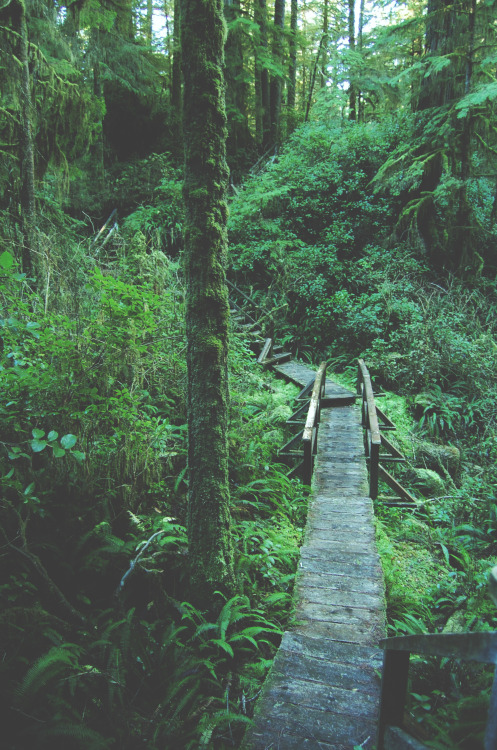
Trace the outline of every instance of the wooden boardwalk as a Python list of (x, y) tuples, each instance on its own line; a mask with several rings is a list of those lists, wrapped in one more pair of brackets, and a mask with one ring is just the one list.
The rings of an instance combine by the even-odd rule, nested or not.
[[(323, 409), (318, 439), (318, 449), (313, 482), (313, 495), (310, 505), (295, 592), (296, 615), (294, 628), (285, 634), (255, 711), (253, 727), (248, 730), (242, 746), (244, 750), (351, 750), (358, 746), (370, 750), (374, 747), (378, 712), (382, 653), (375, 645), (385, 634), (385, 614), (383, 577), (375, 544), (372, 501), (367, 497), (367, 477), (359, 406), (351, 405), (350, 393), (336, 385), (336, 394), (344, 405)], [(276, 368), (283, 375), (304, 387), (313, 376), (313, 370), (291, 361)], [(327, 396), (333, 385), (327, 381)]]

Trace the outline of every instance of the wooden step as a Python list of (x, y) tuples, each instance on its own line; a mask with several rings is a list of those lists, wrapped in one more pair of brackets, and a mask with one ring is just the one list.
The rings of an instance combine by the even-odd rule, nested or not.
[(284, 352), (275, 355), (270, 358), (264, 361), (264, 365), (268, 365), (269, 366), (275, 364), (279, 364), (291, 360), (294, 355), (290, 352)]

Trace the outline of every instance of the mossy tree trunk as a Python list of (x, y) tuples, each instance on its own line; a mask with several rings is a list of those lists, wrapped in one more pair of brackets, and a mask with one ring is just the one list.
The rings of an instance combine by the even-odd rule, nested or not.
[(28, 51), (29, 47), (25, 4), (24, 0), (19, 0), (16, 9), (18, 13), (19, 35), (19, 60), (21, 68), (20, 93), (21, 113), (21, 206), (23, 239), (22, 262), (23, 271), (29, 275), (33, 269), (33, 263), (35, 224), (35, 181), (32, 101)]
[(186, 209), (185, 224), (185, 260), (187, 287), (186, 310), (187, 338), (189, 447), (188, 452), (189, 483), (188, 532), (192, 593), (203, 607), (212, 605), (214, 592), (219, 590), (228, 595), (235, 589), (230, 528), (228, 473), (228, 378), (227, 363), (229, 312), (224, 266), (227, 241), (226, 226), (227, 214), (226, 193), (227, 187), (225, 89), (223, 74), (223, 50), (225, 34), (222, 0), (182, 0), (181, 32), (184, 87), (183, 100), (183, 129), (185, 156), (184, 200)]

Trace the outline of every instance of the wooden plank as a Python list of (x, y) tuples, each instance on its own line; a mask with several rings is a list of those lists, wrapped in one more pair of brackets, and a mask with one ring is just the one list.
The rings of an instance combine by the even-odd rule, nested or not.
[(270, 691), (275, 699), (275, 703), (279, 700), (303, 708), (309, 708), (313, 710), (351, 716), (355, 718), (364, 717), (375, 718), (377, 706), (377, 697), (366, 692), (360, 692), (354, 689), (350, 690), (333, 685), (295, 678), (288, 679), (286, 675), (275, 673), (272, 677)]
[(271, 366), (275, 364), (291, 360), (293, 356), (291, 352), (286, 352), (282, 353), (279, 353), (265, 360), (263, 364), (266, 366)]
[(318, 710), (308, 706), (302, 706), (283, 701), (281, 694), (270, 694), (269, 698), (273, 707), (270, 715), (262, 715), (257, 718), (258, 735), (264, 737), (265, 744), (243, 744), (244, 750), (289, 750), (288, 746), (279, 742), (279, 736), (294, 736), (312, 738), (313, 742), (310, 746), (315, 750), (320, 747), (321, 743), (331, 743), (331, 747), (341, 750), (359, 745), (365, 750), (372, 750), (376, 731), (376, 723), (373, 717), (364, 717), (360, 720), (349, 713), (342, 715), (335, 712)]
[(272, 344), (272, 339), (268, 337), (265, 341), (263, 348), (257, 360), (259, 364), (264, 364), (264, 363), (268, 356), (271, 350)]

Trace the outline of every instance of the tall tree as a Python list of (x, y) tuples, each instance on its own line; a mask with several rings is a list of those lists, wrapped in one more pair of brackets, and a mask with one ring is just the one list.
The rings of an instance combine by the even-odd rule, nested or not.
[(224, 266), (227, 243), (226, 223), (227, 215), (226, 192), (227, 188), (225, 88), (223, 72), (224, 25), (222, 0), (182, 0), (182, 17), (181, 30), (184, 86), (183, 105), (183, 126), (185, 157), (184, 194), (186, 210), (185, 223), (185, 260), (187, 287), (186, 308), (188, 384), (187, 408), (189, 437), (188, 460), (189, 479), (188, 534), (192, 581), (199, 600), (207, 606), (217, 589), (229, 593), (235, 590), (230, 529), (228, 473), (228, 375), (227, 366), (229, 311)]
[(298, 17), (298, 0), (291, 0), (290, 36), (289, 37), (289, 72), (287, 94), (288, 125), (287, 130), (291, 132), (295, 124), (296, 83), (297, 77), (297, 39)]
[[(270, 86), (270, 140), (272, 145), (278, 144), (281, 136), (281, 109), (282, 101), (283, 75), (278, 72), (272, 76)], [(274, 21), (273, 55), (276, 63), (282, 68), (283, 64), (283, 60), (284, 40), (283, 35), (285, 15), (285, 0), (275, 0)]]
[[(355, 0), (348, 0), (348, 31), (349, 49), (351, 53), (355, 53)], [(356, 107), (356, 92), (352, 72), (351, 74), (349, 84), (349, 119), (355, 121), (357, 116)]]
[(259, 43), (256, 47), (255, 76), (256, 140), (258, 145), (264, 151), (268, 148), (270, 140), (270, 84), (267, 64), (268, 50), (267, 5), (265, 0), (255, 0), (254, 9), (254, 20), (258, 27), (259, 37), (258, 41)]
[(181, 122), (181, 110), (182, 106), (181, 89), (181, 35), (180, 31), (181, 25), (181, 7), (180, 0), (174, 0), (174, 15), (173, 38), (173, 59), (172, 72), (171, 95), (171, 101), (177, 122)]
[(28, 52), (28, 33), (26, 15), (25, 0), (17, 0), (19, 32), (19, 59), (21, 66), (21, 83), (20, 87), (22, 148), (21, 159), (21, 203), (23, 238), (22, 265), (25, 272), (30, 273), (33, 266), (35, 217), (35, 183), (33, 129), (33, 119), (31, 95), (31, 87)]
[(224, 11), (228, 29), (228, 34), (225, 46), (226, 107), (228, 118), (228, 152), (235, 161), (243, 160), (243, 154), (250, 145), (250, 132), (248, 124), (247, 101), (247, 83), (245, 71), (242, 18), (240, 0), (224, 0)]

